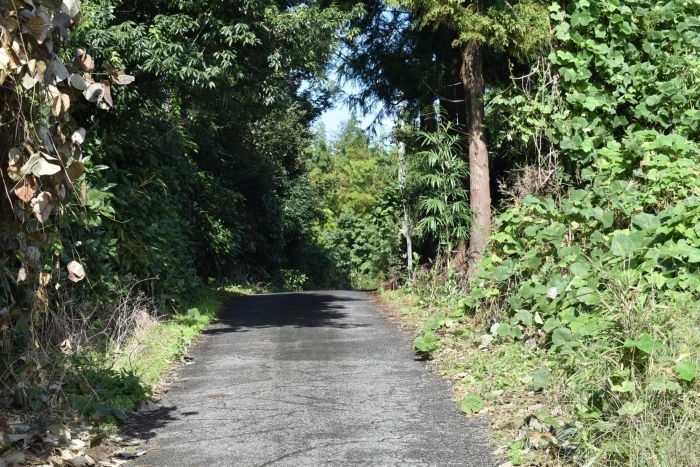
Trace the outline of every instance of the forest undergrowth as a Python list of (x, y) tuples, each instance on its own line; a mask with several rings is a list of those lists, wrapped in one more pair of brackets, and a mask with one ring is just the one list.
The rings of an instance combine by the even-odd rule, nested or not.
[[(693, 434), (699, 429), (700, 411), (695, 374), (700, 358), (696, 328), (700, 315), (698, 303), (687, 296), (679, 296), (661, 303), (641, 297), (634, 283), (615, 281), (608, 285), (609, 292), (601, 295), (602, 310), (611, 325), (605, 332), (589, 331), (571, 322), (573, 331), (562, 338), (545, 334), (533, 321), (530, 328), (517, 318), (509, 320), (509, 326), (523, 327), (523, 336), (518, 339), (507, 337), (499, 321), (491, 325), (468, 311), (459, 280), (438, 279), (428, 273), (417, 276), (413, 287), (378, 291), (378, 299), (416, 333), (415, 350), (430, 359), (434, 370), (452, 382), (455, 400), (465, 415), (489, 418), (494, 454), (513, 464), (538, 466), (579, 465), (692, 466), (696, 461), (700, 446)], [(570, 349), (560, 350), (569, 343)]]

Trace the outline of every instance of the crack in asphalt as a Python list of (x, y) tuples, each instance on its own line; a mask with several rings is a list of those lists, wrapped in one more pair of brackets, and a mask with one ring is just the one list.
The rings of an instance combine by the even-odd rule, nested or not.
[(450, 399), (449, 384), (430, 373), (423, 362), (415, 361), (410, 337), (390, 323), (369, 299), (367, 293), (342, 291), (258, 295), (245, 298), (228, 305), (214, 325), (203, 332), (207, 337), (191, 353), (196, 364), (181, 367), (179, 377), (160, 403), (160, 409), (140, 418), (132, 433), (147, 441), (148, 454), (134, 461), (134, 465), (159, 467), (230, 466), (315, 466), (319, 465), (444, 466), (492, 467), (495, 463), (486, 440), (488, 421), (464, 418)]

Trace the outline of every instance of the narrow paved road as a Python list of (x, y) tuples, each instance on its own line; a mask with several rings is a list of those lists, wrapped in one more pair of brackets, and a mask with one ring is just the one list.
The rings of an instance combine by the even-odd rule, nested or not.
[(156, 413), (138, 418), (142, 428), (135, 434), (148, 439), (149, 453), (138, 459), (138, 465), (160, 467), (229, 466), (397, 466), (494, 466), (485, 437), (486, 423), (464, 418), (450, 399), (449, 385), (430, 374), (412, 353), (410, 336), (389, 323), (364, 292), (311, 292), (252, 296), (233, 302), (207, 332), (206, 340), (191, 353), (194, 363), (184, 367)]

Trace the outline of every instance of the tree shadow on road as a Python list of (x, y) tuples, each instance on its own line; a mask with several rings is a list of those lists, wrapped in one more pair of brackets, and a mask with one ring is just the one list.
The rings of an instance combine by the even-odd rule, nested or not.
[(341, 302), (363, 301), (363, 299), (320, 292), (266, 294), (247, 297), (230, 303), (220, 314), (217, 320), (207, 329), (203, 331), (203, 335), (214, 335), (232, 332), (245, 332), (258, 328), (291, 327), (326, 327), (339, 329), (367, 327), (371, 324), (353, 322), (349, 321), (348, 307)]
[[(204, 335), (214, 336), (229, 333), (247, 332), (265, 328), (317, 328), (342, 329), (363, 328), (373, 326), (368, 322), (361, 322), (357, 316), (350, 316), (349, 309), (352, 302), (364, 302), (366, 298), (359, 296), (355, 298), (346, 294), (327, 292), (300, 292), (293, 293), (256, 295), (234, 300), (226, 305), (212, 325), (203, 331)], [(173, 421), (196, 417), (198, 412), (181, 412), (177, 406), (161, 406), (158, 410), (133, 417), (127, 422), (124, 431), (144, 441), (149, 441)], [(189, 371), (183, 367), (178, 370), (174, 385), (168, 389), (177, 390), (181, 383), (187, 380)], [(148, 465), (148, 455), (136, 460), (136, 465)], [(218, 397), (215, 393), (207, 397)], [(206, 347), (206, 340), (201, 343)]]

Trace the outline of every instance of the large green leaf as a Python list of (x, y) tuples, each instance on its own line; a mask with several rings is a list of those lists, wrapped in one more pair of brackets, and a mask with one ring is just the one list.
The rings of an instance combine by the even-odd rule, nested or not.
[(467, 414), (473, 414), (479, 412), (484, 406), (484, 401), (477, 395), (472, 394), (465, 397), (462, 402), (461, 407), (461, 411)]
[(550, 374), (549, 370), (545, 366), (534, 371), (532, 375), (533, 385), (533, 391), (539, 391), (546, 388), (549, 384)]
[(693, 363), (686, 360), (682, 360), (676, 363), (675, 370), (677, 374), (679, 379), (686, 381), (691, 381), (696, 378), (697, 370)]
[(553, 345), (558, 346), (562, 346), (568, 343), (572, 342), (573, 338), (572, 332), (569, 328), (565, 327), (561, 327), (556, 329), (552, 332), (552, 341)]

